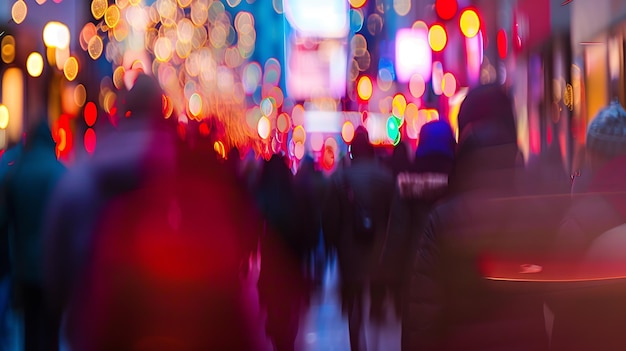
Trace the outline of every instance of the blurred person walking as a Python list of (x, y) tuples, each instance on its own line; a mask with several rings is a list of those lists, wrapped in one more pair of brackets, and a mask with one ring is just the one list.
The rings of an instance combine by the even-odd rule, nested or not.
[(23, 148), (23, 140), (10, 146), (0, 157), (0, 209), (0, 248), (0, 350), (4, 350), (8, 349), (9, 331), (10, 330), (8, 320), (11, 307), (12, 285), (9, 240), (10, 235), (9, 230), (6, 196), (5, 186), (6, 176), (12, 169)]
[[(515, 261), (519, 254), (525, 255), (535, 253), (541, 243), (536, 237), (547, 234), (533, 212), (533, 206), (517, 201), (519, 194), (517, 180), (520, 172), (516, 130), (511, 100), (499, 85), (485, 85), (470, 91), (461, 106), (458, 117), (460, 132), (453, 175), (450, 182), (450, 196), (432, 211), (418, 244), (415, 262), (411, 269), (408, 314), (404, 321), (403, 350), (495, 351), (499, 350), (540, 351), (548, 349), (548, 337), (545, 329), (542, 294), (524, 291), (522, 286), (510, 286), (505, 282), (494, 283), (489, 280), (490, 268), (503, 262)], [(521, 270), (517, 264), (515, 273)]]
[(210, 142), (197, 142), (193, 148), (177, 137), (175, 125), (163, 118), (161, 104), (163, 94), (156, 79), (140, 74), (125, 97), (126, 102), (119, 111), (128, 111), (129, 118), (121, 119), (116, 130), (101, 138), (92, 158), (78, 164), (64, 177), (56, 190), (55, 206), (48, 217), (46, 286), (50, 300), (65, 316), (65, 333), (71, 350), (262, 350), (263, 343), (256, 336), (254, 323), (241, 292), (239, 266), (245, 250), (242, 238), (253, 232), (251, 223), (259, 222), (242, 209), (249, 204), (229, 170), (218, 161)]
[(594, 350), (623, 350), (626, 344), (626, 304), (623, 300), (626, 292), (626, 283), (618, 277), (623, 277), (626, 271), (626, 260), (624, 255), (626, 232), (626, 142), (626, 112), (619, 103), (615, 102), (599, 111), (589, 125), (586, 137), (587, 167), (584, 171), (588, 181), (585, 188), (576, 192), (562, 222), (555, 245), (561, 268), (561, 278), (587, 281), (574, 284), (569, 288), (560, 289), (551, 296), (550, 307), (554, 313), (554, 323), (551, 349), (561, 351)]
[[(331, 176), (329, 193), (325, 203), (323, 217), (323, 227), (325, 238), (336, 248), (340, 279), (340, 292), (343, 312), (348, 318), (351, 351), (360, 351), (367, 350), (365, 331), (365, 307), (364, 300), (372, 279), (378, 277), (373, 275), (384, 239), (393, 192), (393, 180), (391, 170), (376, 159), (373, 146), (370, 144), (367, 129), (359, 127), (350, 146), (352, 159), (350, 165), (339, 169)], [(371, 319), (379, 319), (383, 316), (373, 314), (379, 310), (375, 307), (369, 313)], [(383, 301), (372, 301), (370, 306), (376, 306)]]
[(397, 317), (402, 318), (402, 338), (403, 350), (409, 350), (407, 339), (410, 313), (410, 309), (407, 303), (409, 272), (417, 250), (417, 245), (432, 208), (447, 195), (449, 178), (453, 169), (456, 143), (450, 125), (443, 121), (431, 121), (422, 126), (420, 133), (414, 161), (406, 170), (397, 174), (396, 179), (396, 187), (392, 204), (384, 249), (381, 256), (379, 273), (384, 284), (372, 289), (372, 291), (384, 296), (387, 292), (391, 293), (395, 313)]
[(297, 202), (305, 199), (297, 199), (293, 181), (293, 175), (284, 156), (275, 154), (264, 164), (260, 177), (258, 191), (258, 200), (260, 211), (265, 221), (264, 230), (260, 237), (261, 253), (261, 267), (258, 283), (259, 300), (262, 307), (267, 312), (266, 331), (273, 344), (276, 351), (292, 351), (296, 349), (295, 341), (300, 325), (300, 319), (309, 299), (310, 286), (305, 273), (306, 259), (314, 246), (312, 228), (302, 225), (307, 223), (298, 223), (299, 217)]
[(45, 216), (54, 188), (65, 172), (65, 167), (56, 159), (55, 146), (46, 118), (42, 118), (27, 131), (24, 148), (15, 158), (12, 165), (5, 175), (4, 188), (5, 213), (2, 217), (7, 221), (9, 233), (10, 251), (14, 298), (17, 310), (22, 312), (24, 324), (24, 350), (57, 350), (59, 342), (58, 336), (60, 321), (52, 312), (46, 302), (43, 283), (44, 262), (43, 257), (43, 237)]

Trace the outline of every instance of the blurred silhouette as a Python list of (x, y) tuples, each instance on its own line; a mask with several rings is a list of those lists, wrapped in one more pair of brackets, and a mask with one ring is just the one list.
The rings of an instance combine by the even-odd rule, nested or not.
[(265, 229), (261, 237), (261, 267), (258, 284), (259, 299), (262, 307), (267, 311), (266, 331), (277, 351), (294, 350), (303, 306), (308, 300), (309, 286), (304, 273), (305, 262), (309, 252), (313, 247), (311, 229), (298, 222), (298, 208), (296, 194), (293, 184), (293, 177), (284, 156), (275, 154), (264, 164), (261, 174), (258, 191), (259, 207), (265, 221)]
[[(358, 127), (351, 145), (352, 162), (349, 166), (340, 168), (332, 175), (329, 193), (325, 203), (323, 215), (323, 227), (325, 238), (336, 249), (340, 276), (340, 286), (343, 312), (348, 315), (351, 351), (367, 350), (364, 330), (364, 296), (377, 264), (384, 238), (393, 190), (392, 172), (375, 158), (373, 147), (370, 143), (367, 131), (362, 127)], [(370, 312), (370, 317), (378, 320), (383, 316), (371, 314), (371, 312), (381, 310), (375, 306)], [(372, 301), (372, 306), (383, 303), (381, 301)]]
[(10, 236), (10, 254), (16, 309), (23, 313), (25, 350), (54, 350), (58, 348), (58, 332), (60, 321), (51, 311), (46, 304), (43, 286), (43, 245), (44, 217), (54, 187), (65, 172), (65, 167), (56, 159), (55, 146), (46, 118), (40, 118), (38, 123), (34, 124), (27, 133), (24, 147), (14, 159), (13, 164), (7, 172), (4, 184), (5, 188), (5, 204), (3, 217), (7, 219)]
[(392, 293), (396, 315), (408, 321), (403, 326), (409, 326), (408, 319), (410, 312), (408, 305), (403, 306), (402, 302), (408, 300), (408, 273), (416, 253), (419, 236), (422, 232), (432, 207), (445, 196), (448, 188), (448, 180), (453, 168), (454, 153), (456, 143), (450, 125), (443, 121), (431, 121), (422, 126), (414, 162), (407, 169), (396, 176), (396, 187), (392, 204), (384, 249), (381, 258), (381, 267), (380, 274), (386, 284), (378, 289), (378, 294), (384, 294), (387, 289)]
[(316, 288), (321, 288), (323, 279), (325, 258), (323, 253), (323, 249), (321, 225), (322, 209), (325, 192), (325, 178), (321, 171), (317, 170), (315, 162), (311, 156), (308, 155), (303, 158), (299, 169), (294, 178), (294, 189), (297, 202), (297, 221), (300, 225), (303, 238), (310, 249), (307, 253), (307, 272), (310, 280)]
[(552, 344), (553, 350), (622, 350), (626, 342), (626, 304), (623, 300), (626, 284), (619, 280), (601, 281), (607, 278), (624, 277), (626, 267), (623, 253), (626, 217), (626, 132), (626, 111), (616, 102), (601, 110), (588, 126), (586, 141), (588, 167), (585, 171), (588, 176), (586, 187), (575, 194), (571, 205), (563, 220), (556, 243), (556, 248), (560, 261), (562, 278), (576, 278), (578, 274), (585, 274), (585, 278), (591, 280), (601, 279), (596, 285), (588, 285), (583, 289), (565, 289), (552, 296), (550, 306), (555, 314)]
[(65, 311), (65, 333), (71, 349), (80, 350), (259, 350), (262, 343), (255, 339), (254, 326), (243, 301), (248, 298), (241, 293), (238, 265), (244, 255), (246, 236), (253, 232), (255, 220), (237, 183), (224, 165), (218, 162), (210, 143), (197, 142), (193, 149), (176, 137), (176, 127), (161, 115), (161, 92), (157, 82), (147, 75), (139, 75), (125, 98), (126, 104), (121, 111), (130, 110), (129, 117), (120, 120), (117, 130), (101, 139), (92, 158), (77, 166), (63, 179), (56, 192), (56, 206), (49, 216), (50, 230), (47, 234), (47, 285), (51, 300), (59, 311)]
[(518, 148), (511, 101), (500, 86), (486, 85), (470, 91), (461, 106), (458, 118), (460, 130), (455, 165), (450, 184), (451, 196), (433, 210), (418, 245), (416, 260), (411, 272), (409, 316), (406, 321), (403, 350), (547, 350), (548, 343), (543, 314), (543, 295), (492, 285), (485, 279), (485, 267), (500, 259), (506, 260), (515, 258), (517, 252), (534, 252), (535, 234), (527, 223), (533, 221), (533, 214), (524, 211), (524, 206), (517, 202)]
[(9, 346), (4, 344), (9, 338), (9, 327), (6, 322), (8, 313), (11, 306), (11, 293), (13, 284), (11, 275), (10, 252), (9, 244), (10, 230), (8, 222), (9, 221), (8, 214), (6, 210), (6, 176), (12, 169), (23, 148), (23, 141), (10, 146), (0, 157), (0, 209), (0, 247), (0, 349), (3, 350)]

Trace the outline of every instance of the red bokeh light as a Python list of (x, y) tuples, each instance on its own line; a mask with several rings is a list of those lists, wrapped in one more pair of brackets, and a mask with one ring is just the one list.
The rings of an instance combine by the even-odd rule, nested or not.
[(91, 154), (95, 151), (96, 143), (96, 134), (93, 128), (87, 128), (87, 129), (84, 136), (84, 146), (86, 151), (90, 154)]
[(500, 58), (504, 59), (507, 57), (508, 49), (508, 44), (507, 35), (504, 29), (500, 29), (497, 34), (497, 45), (498, 51)]
[(85, 105), (84, 112), (84, 118), (86, 123), (88, 127), (93, 127), (96, 121), (97, 117), (97, 110), (96, 106), (94, 102), (89, 102)]
[(458, 5), (457, 0), (436, 0), (435, 5), (435, 9), (437, 14), (441, 19), (445, 20), (449, 20), (453, 18), (456, 14), (458, 10)]

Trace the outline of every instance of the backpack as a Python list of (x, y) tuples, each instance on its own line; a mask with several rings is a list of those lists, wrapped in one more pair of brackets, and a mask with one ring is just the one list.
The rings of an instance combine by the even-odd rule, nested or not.
[(376, 228), (374, 216), (374, 211), (366, 206), (356, 198), (352, 187), (344, 176), (344, 181), (346, 201), (348, 208), (347, 214), (352, 228), (352, 234), (356, 243), (364, 245), (371, 245), (374, 241), (376, 234), (375, 232)]

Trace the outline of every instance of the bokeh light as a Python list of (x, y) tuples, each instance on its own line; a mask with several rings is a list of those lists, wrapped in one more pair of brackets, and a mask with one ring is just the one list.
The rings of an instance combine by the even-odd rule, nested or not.
[(460, 20), (460, 27), (463, 34), (468, 38), (472, 38), (477, 35), (480, 29), (480, 20), (478, 15), (476, 11), (472, 9), (466, 9), (461, 13)]
[(453, 96), (456, 92), (457, 86), (457, 82), (455, 77), (452, 73), (448, 72), (443, 75), (442, 84), (442, 91), (445, 96), (449, 98)]
[(412, 96), (416, 98), (421, 98), (425, 92), (425, 88), (426, 88), (424, 79), (421, 75), (416, 73), (417, 74), (412, 75), (409, 82), (409, 90)]
[(23, 0), (17, 0), (13, 5), (11, 11), (13, 21), (17, 24), (21, 24), (25, 19), (27, 15), (28, 9), (27, 5), (26, 4)]
[(84, 145), (85, 149), (89, 154), (93, 154), (95, 150), (96, 146), (96, 134), (93, 128), (87, 128), (84, 135)]
[(26, 63), (27, 71), (30, 76), (34, 77), (38, 77), (42, 74), (44, 66), (44, 62), (43, 58), (41, 54), (37, 52), (32, 52), (28, 57)]
[(68, 81), (73, 81), (77, 76), (79, 71), (79, 67), (77, 59), (74, 57), (69, 57), (65, 62), (64, 66), (63, 67), (63, 71), (65, 76)]
[(436, 24), (430, 28), (428, 36), (429, 44), (433, 51), (437, 52), (442, 51), (445, 47), (447, 43), (447, 34), (445, 29), (442, 25)]
[(365, 76), (362, 76), (359, 80), (357, 86), (357, 91), (360, 99), (366, 101), (368, 101), (371, 97), (373, 93), (373, 88), (372, 83), (369, 77)]
[(342, 127), (341, 133), (342, 139), (343, 139), (345, 143), (350, 143), (353, 139), (355, 133), (355, 129), (353, 123), (350, 121), (345, 121)]
[(88, 127), (93, 127), (97, 119), (97, 110), (96, 106), (94, 102), (88, 102), (85, 106), (83, 113), (85, 122)]
[(63, 49), (68, 48), (70, 43), (70, 31), (66, 24), (54, 21), (51, 21), (46, 24), (43, 30), (43, 36), (44, 44), (48, 47)]
[(108, 7), (108, 1), (106, 0), (93, 0), (91, 4), (91, 12), (94, 18), (97, 20), (101, 19), (105, 14), (106, 11)]
[(8, 127), (9, 119), (9, 111), (7, 106), (3, 104), (0, 104), (0, 129), (4, 130)]
[(12, 63), (15, 58), (15, 54), (16, 50), (15, 45), (15, 39), (12, 35), (7, 35), (2, 38), (1, 45), (1, 53), (2, 61), (7, 64)]
[[(349, 0), (350, 4), (353, 8), (358, 8), (363, 7), (367, 0)], [(369, 0), (372, 1), (374, 0)]]
[(456, 14), (458, 9), (458, 5), (457, 0), (436, 0), (435, 5), (435, 9), (437, 14), (441, 19), (445, 20), (449, 20), (453, 18)]
[(268, 138), (270, 134), (270, 123), (269, 119), (265, 116), (263, 116), (259, 119), (258, 123), (257, 128), (258, 135), (264, 140)]

